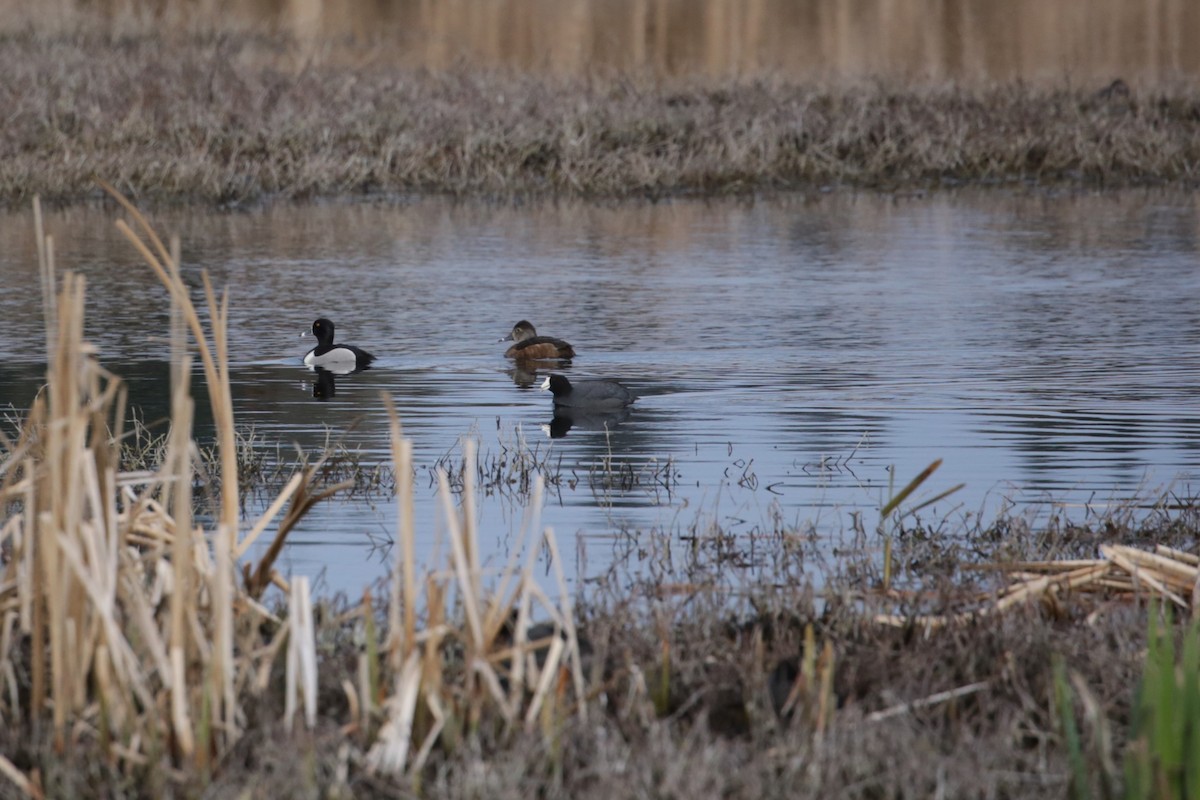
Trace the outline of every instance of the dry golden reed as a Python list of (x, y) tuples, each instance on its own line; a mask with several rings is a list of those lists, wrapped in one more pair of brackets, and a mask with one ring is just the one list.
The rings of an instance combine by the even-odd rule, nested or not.
[(1068, 593), (1099, 593), (1112, 597), (1156, 598), (1171, 603), (1182, 611), (1191, 611), (1200, 599), (1200, 557), (1160, 544), (1151, 552), (1141, 548), (1115, 544), (1101, 544), (1099, 559), (1036, 561), (986, 564), (973, 568), (1001, 571), (1011, 576), (1012, 583), (994, 596), (977, 601), (972, 608), (954, 614), (916, 615), (879, 614), (876, 622), (902, 627), (916, 624), (928, 628), (967, 623), (983, 617), (1039, 603), (1060, 607)]

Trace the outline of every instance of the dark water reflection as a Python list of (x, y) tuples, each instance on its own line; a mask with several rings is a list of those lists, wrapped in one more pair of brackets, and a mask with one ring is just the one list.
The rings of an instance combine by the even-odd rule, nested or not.
[[(408, 204), (311, 206), (238, 214), (171, 213), (156, 215), (163, 228), (182, 234), (186, 273), (198, 286), (201, 267), (230, 287), (234, 392), (237, 417), (267, 442), (318, 450), (330, 439), (360, 450), (366, 463), (388, 459), (387, 424), (380, 393), (391, 396), (416, 447), (419, 525), (430, 548), (438, 522), (430, 470), (471, 433), (491, 463), (529, 451), (564, 476), (544, 510), (576, 575), (602, 572), (608, 558), (594, 537), (653, 526), (686, 528), (701, 519), (752, 527), (773, 513), (832, 537), (847, 529), (853, 511), (872, 521), (893, 476), (901, 485), (936, 458), (945, 459), (925, 497), (964, 481), (968, 487), (925, 515), (989, 516), (1003, 503), (1063, 503), (1071, 514), (1172, 488), (1195, 493), (1200, 475), (1200, 274), (1196, 197), (1152, 192), (1069, 195), (992, 191), (917, 198), (849, 194), (739, 202), (684, 201), (661, 204), (496, 206), (432, 200)], [(88, 274), (88, 333), (151, 421), (166, 416), (166, 296), (115, 233), (109, 210), (71, 209), (48, 216), (62, 263)], [(392, 499), (380, 496), (320, 506), (297, 533), (287, 567), (326, 574), (329, 585), (356, 590), (387, 567), (386, 539), (395, 528)], [(0, 400), (24, 406), (42, 381), (38, 281), (30, 215), (0, 217), (0, 271), (8, 290), (0, 299), (6, 334)], [(553, 370), (580, 377), (618, 377), (641, 396), (626, 415), (562, 419), (538, 385), (546, 369), (516, 370), (495, 340), (523, 317), (575, 344), (579, 356)], [(353, 375), (318, 375), (299, 364), (307, 345), (296, 337), (319, 315), (334, 319), (340, 339), (377, 353), (373, 368)], [(500, 565), (525, 513), (521, 496), (497, 486), (478, 510), (492, 561)]]
[(604, 411), (561, 407), (556, 406), (553, 410), (551, 422), (542, 426), (550, 438), (563, 438), (572, 430), (589, 431), (611, 431), (630, 418), (633, 412), (631, 408)]

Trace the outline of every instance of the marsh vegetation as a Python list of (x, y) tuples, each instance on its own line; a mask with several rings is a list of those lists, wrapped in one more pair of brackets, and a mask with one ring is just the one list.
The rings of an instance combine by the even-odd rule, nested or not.
[[(591, 796), (718, 793), (727, 796), (992, 794), (1049, 797), (1188, 781), (1145, 721), (1174, 707), (1167, 689), (1176, 653), (1154, 625), (1146, 635), (1146, 598), (1159, 595), (1150, 576), (1075, 592), (1065, 578), (999, 613), (970, 612), (1004, 583), (970, 565), (1077, 557), (1110, 543), (1193, 548), (1200, 521), (1195, 498), (1164, 495), (1149, 513), (1131, 509), (1081, 523), (1055, 522), (1035, 528), (1009, 517), (949, 533), (900, 502), (915, 480), (882, 509), (878, 527), (851, 530), (832, 565), (807, 535), (777, 519), (754, 536), (729, 536), (719, 527), (626, 533), (625, 557), (575, 605), (559, 571), (554, 593), (533, 578), (531, 554), (546, 547), (559, 564), (556, 539), (537, 522), (553, 464), (520, 442), (479, 462), (471, 437), (458, 455), (432, 467), (446, 526), (447, 563), (418, 575), (412, 545), (413, 464), (399, 418), (391, 415), (393, 488), (399, 506), (393, 571), (386, 584), (356, 597), (314, 599), (303, 576), (289, 580), (272, 566), (290, 529), (306, 511), (358, 482), (316, 483), (322, 460), (300, 465), (258, 520), (242, 520), (239, 494), (258, 480), (228, 408), (223, 300), (206, 285), (208, 327), (201, 322), (170, 255), (147, 227), (130, 237), (175, 298), (175, 387), (169, 433), (160, 441), (136, 427), (130, 452), (120, 378), (102, 370), (82, 337), (84, 283), (74, 275), (54, 276), (51, 249), (42, 256), (47, 286), (53, 286), (50, 380), (4, 451), (4, 581), (0, 590), (4, 778), (24, 796), (198, 796), (211, 792), (251, 796), (406, 796), (413, 791), (449, 797)], [(497, 573), (480, 568), (474, 501), (490, 480), (490, 491), (519, 491), (530, 512), (509, 563)], [(214, 458), (203, 458), (190, 434), (189, 349), (202, 359), (219, 434)], [(192, 493), (205, 463), (223, 488), (207, 529), (194, 521)], [(1134, 696), (1147, 640), (1157, 695)], [(251, 540), (273, 529), (276, 542), (257, 560), (243, 557)], [(668, 466), (650, 471), (648, 481), (669, 488)], [(655, 552), (638, 579), (630, 565)]]
[[(54, 243), (37, 224), (47, 359), (45, 382), (6, 423), (0, 457), (0, 794), (27, 797), (732, 797), (1189, 797), (1198, 785), (1200, 631), (1195, 622), (1200, 501), (1190, 487), (1166, 489), (1079, 516), (1008, 509), (990, 518), (942, 512), (896, 485), (831, 541), (770, 502), (759, 520), (682, 513), (681, 469), (672, 456), (622, 458), (603, 445), (568, 463), (551, 445), (498, 425), (496, 439), (467, 430), (457, 446), (421, 463), (388, 395), (378, 398), (387, 454), (367, 453), (333, 434), (308, 451), (275, 442), (235, 418), (230, 375), (230, 301), (203, 271), (182, 276), (179, 255), (117, 191), (97, 189), (97, 174), (144, 202), (240, 206), (267, 201), (431, 193), (513, 198), (708, 195), (842, 186), (908, 190), (973, 183), (1095, 186), (1195, 184), (1200, 95), (1190, 83), (1065, 85), (801, 81), (781, 72), (707, 73), (515, 72), (454, 62), (434, 72), (369, 53), (331, 58), (300, 30), (161, 31), (141, 17), (125, 32), (6, 30), (0, 50), (0, 99), (6, 110), (0, 196), (7, 204), (104, 198), (123, 209), (118, 228), (169, 297), (170, 397), (167, 419), (130, 416), (125, 382), (84, 334), (87, 281), (55, 270)], [(387, 578), (349, 594), (314, 596), (309, 579), (279, 567), (285, 544), (315, 507), (335, 503), (395, 503)], [(555, 532), (541, 523), (543, 507), (584, 492), (603, 510), (634, 496), (680, 512), (664, 527), (612, 527), (603, 568), (571, 589)], [(480, 501), (498, 496), (521, 514), (504, 564), (483, 563)], [(774, 495), (752, 456), (728, 446), (723, 485)], [(419, 519), (436, 517), (436, 564), (416, 558)], [(850, 471), (854, 452), (843, 453), (796, 465), (801, 472)], [(201, 376), (213, 435), (195, 435)], [(704, 28), (713, 39), (729, 6), (712, 1)], [(1187, 28), (1188, 9), (1166, 3), (1167, 27)], [(1188, 419), (1162, 435), (1186, 440)]]
[[(60, 203), (98, 197), (94, 177), (102, 176), (142, 202), (196, 202), (238, 206), (266, 200), (435, 193), (505, 197), (537, 195), (614, 197), (820, 189), (835, 186), (912, 189), (983, 183), (1112, 186), (1194, 182), (1200, 150), (1193, 132), (1200, 96), (1188, 82), (1106, 92), (1104, 84), (1050, 88), (1027, 84), (905, 86), (886, 81), (825, 86), (777, 77), (750, 78), (558, 77), (466, 69), (439, 72), (305, 60), (291, 69), (264, 55), (261, 38), (245, 34), (175, 40), (152, 35), (113, 39), (85, 34), (49, 39), (30, 34), (5, 36), (0, 69), (7, 77), (0, 98), (8, 113), (0, 171), (0, 199), (24, 205), (35, 195)], [(297, 45), (282, 37), (264, 48), (271, 54)]]

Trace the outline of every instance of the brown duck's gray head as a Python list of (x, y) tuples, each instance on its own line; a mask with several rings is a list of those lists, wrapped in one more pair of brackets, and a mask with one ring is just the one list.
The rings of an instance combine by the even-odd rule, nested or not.
[(525, 320), (521, 320), (515, 325), (510, 333), (499, 341), (509, 341), (520, 342), (537, 336), (536, 330), (532, 323)]

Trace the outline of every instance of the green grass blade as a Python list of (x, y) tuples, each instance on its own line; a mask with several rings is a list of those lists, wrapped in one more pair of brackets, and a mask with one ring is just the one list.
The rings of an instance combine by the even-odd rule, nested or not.
[(1070, 797), (1074, 800), (1088, 800), (1090, 793), (1088, 778), (1088, 769), (1083, 756), (1078, 727), (1076, 723), (1071, 690), (1067, 679), (1065, 667), (1061, 656), (1055, 655), (1053, 662), (1053, 683), (1056, 712), (1067, 749), (1071, 775), (1070, 784)]
[(942, 459), (937, 459), (928, 466), (912, 480), (882, 508), (880, 514), (881, 520), (886, 518), (894, 510), (942, 465)]

